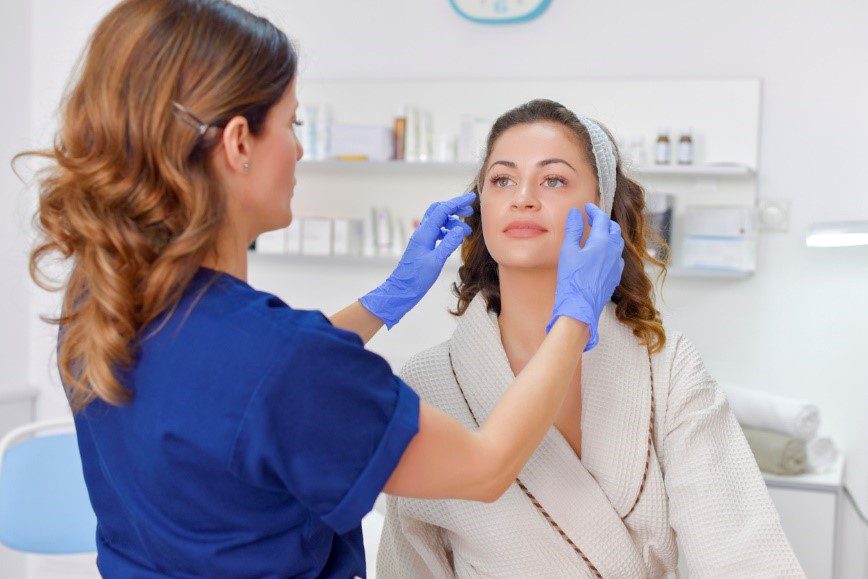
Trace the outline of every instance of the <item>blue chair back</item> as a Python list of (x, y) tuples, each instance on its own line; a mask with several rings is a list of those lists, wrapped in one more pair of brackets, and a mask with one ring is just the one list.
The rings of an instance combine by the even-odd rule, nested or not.
[(90, 503), (83, 476), (79, 452), (74, 432), (31, 438), (12, 445), (2, 458), (2, 470), (0, 474), (0, 541), (13, 550), (45, 554), (69, 554), (95, 551), (96, 519)]

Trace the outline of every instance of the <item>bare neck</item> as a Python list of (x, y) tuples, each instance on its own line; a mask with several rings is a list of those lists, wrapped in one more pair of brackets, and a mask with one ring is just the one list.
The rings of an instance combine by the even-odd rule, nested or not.
[(498, 320), (503, 346), (514, 373), (518, 374), (537, 351), (545, 337), (545, 328), (551, 317), (554, 302), (557, 277), (557, 269), (524, 269), (501, 267), (499, 271), (501, 306), (501, 311)]
[(203, 261), (202, 266), (207, 268), (226, 273), (246, 282), (248, 277), (248, 259), (247, 250), (249, 243), (246, 235), (228, 224), (219, 235), (215, 248)]

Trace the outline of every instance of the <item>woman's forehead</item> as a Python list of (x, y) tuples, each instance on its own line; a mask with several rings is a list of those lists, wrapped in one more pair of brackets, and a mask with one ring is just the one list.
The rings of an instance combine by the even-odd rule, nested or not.
[(537, 122), (517, 125), (506, 130), (495, 142), (489, 156), (487, 167), (498, 161), (506, 161), (515, 163), (519, 165), (553, 157), (560, 157), (579, 162), (583, 161), (585, 156), (577, 136), (567, 127), (550, 122)]

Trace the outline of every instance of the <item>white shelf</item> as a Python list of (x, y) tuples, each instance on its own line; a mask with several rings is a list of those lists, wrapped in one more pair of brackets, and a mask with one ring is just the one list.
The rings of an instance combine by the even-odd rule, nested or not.
[[(312, 160), (310, 161), (301, 161), (297, 166), (301, 172), (348, 173), (421, 173), (462, 173), (473, 174), (478, 168), (478, 164), (463, 162), (447, 162), (364, 161)], [(637, 175), (679, 177), (752, 177), (756, 173), (752, 168), (742, 165), (698, 165), (694, 166), (663, 165), (628, 168), (628, 173)]]
[(754, 272), (750, 272), (729, 270), (705, 269), (697, 268), (673, 267), (667, 271), (667, 277), (676, 278), (685, 278), (704, 279), (741, 280), (750, 278)]
[[(283, 254), (261, 253), (254, 250), (247, 253), (256, 259), (280, 261), (284, 262), (304, 264), (348, 266), (357, 267), (383, 267), (394, 268), (400, 260), (400, 256), (393, 256), (389, 255), (377, 256), (331, 255), (325, 256), (294, 254)], [(445, 264), (445, 268), (457, 269), (461, 264), (460, 259), (453, 255)]]
[(750, 167), (742, 165), (732, 164), (723, 164), (719, 165), (659, 165), (636, 167), (627, 169), (628, 173), (643, 175), (660, 175), (676, 177), (751, 177), (755, 175), (755, 171)]
[(297, 168), (302, 171), (333, 173), (351, 172), (372, 173), (446, 173), (454, 172), (463, 173), (473, 173), (478, 169), (478, 165), (474, 163), (450, 162), (417, 162), (395, 161), (364, 161), (312, 160), (299, 162)]
[[(248, 253), (256, 259), (280, 261), (294, 263), (322, 265), (332, 265), (358, 267), (395, 267), (401, 257), (392, 255), (375, 256), (331, 255), (325, 256), (294, 254), (275, 254), (252, 251)], [(720, 270), (681, 268), (676, 267), (669, 270), (667, 278), (728, 279), (735, 280), (746, 279), (752, 276), (753, 272), (744, 272)], [(461, 265), (460, 258), (454, 254), (446, 263), (445, 268), (458, 269)], [(653, 278), (657, 272), (650, 268), (649, 273)]]

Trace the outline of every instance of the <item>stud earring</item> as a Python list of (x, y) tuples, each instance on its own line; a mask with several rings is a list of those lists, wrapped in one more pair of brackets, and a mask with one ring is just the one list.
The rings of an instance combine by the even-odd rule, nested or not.
[(249, 162), (245, 162), (244, 164), (243, 162), (243, 170), (246, 174), (249, 171), (250, 167), (250, 166)]

